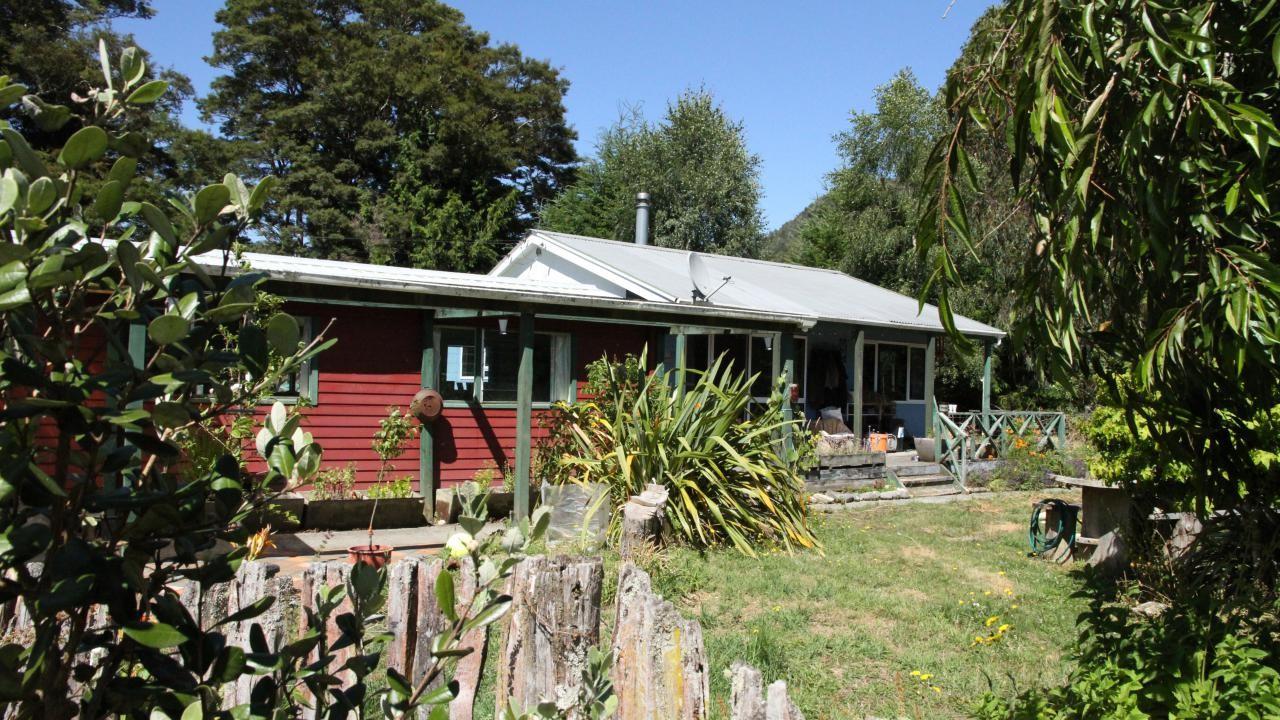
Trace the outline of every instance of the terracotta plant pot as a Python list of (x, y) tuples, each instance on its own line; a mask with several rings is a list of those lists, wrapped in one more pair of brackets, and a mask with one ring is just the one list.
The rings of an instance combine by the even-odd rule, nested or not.
[(356, 545), (348, 548), (349, 559), (352, 564), (362, 563), (377, 568), (383, 567), (389, 563), (393, 549), (390, 545)]

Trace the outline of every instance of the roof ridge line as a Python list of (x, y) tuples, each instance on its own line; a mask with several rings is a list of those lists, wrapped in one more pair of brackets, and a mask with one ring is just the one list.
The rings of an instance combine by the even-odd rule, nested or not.
[[(671, 253), (679, 253), (683, 254), (692, 253), (713, 258), (725, 258), (737, 261), (795, 268), (813, 271), (819, 271), (852, 277), (846, 273), (832, 268), (802, 265), (802, 264), (723, 254), (654, 245), (645, 245), (637, 247)], [(536, 229), (531, 232), (561, 236), (604, 243), (616, 243), (626, 245), (636, 245), (625, 241), (595, 237), (542, 229)]]

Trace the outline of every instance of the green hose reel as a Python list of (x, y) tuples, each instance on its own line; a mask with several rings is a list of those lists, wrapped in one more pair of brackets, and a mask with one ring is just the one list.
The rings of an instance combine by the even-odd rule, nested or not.
[[(1073, 546), (1076, 538), (1080, 506), (1055, 498), (1047, 498), (1034, 504), (1028, 531), (1029, 543), (1032, 553), (1036, 555), (1048, 555), (1065, 542), (1067, 550)], [(1049, 518), (1042, 530), (1041, 523), (1046, 511), (1050, 511)]]

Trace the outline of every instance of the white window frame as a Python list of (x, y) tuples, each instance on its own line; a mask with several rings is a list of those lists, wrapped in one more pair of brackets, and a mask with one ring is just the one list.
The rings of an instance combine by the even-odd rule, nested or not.
[[(886, 345), (900, 347), (907, 349), (906, 355), (907, 359), (907, 368), (906, 381), (904, 389), (905, 397), (892, 399), (893, 403), (914, 404), (920, 404), (924, 403), (924, 397), (915, 398), (911, 396), (912, 349), (917, 348), (925, 351), (927, 356), (927, 343), (912, 343), (888, 341), (866, 341), (863, 346), (874, 348), (872, 355), (875, 364), (870, 370), (873, 391), (878, 391), (879, 385), (879, 373), (878, 362), (880, 345)], [(864, 367), (864, 381), (868, 372), (868, 368)], [(857, 392), (862, 392), (860, 387)]]
[[(575, 383), (573, 376), (572, 340), (569, 333), (563, 332), (535, 331), (535, 335), (549, 336), (550, 340), (550, 366), (551, 370), (550, 397), (549, 401), (533, 401), (532, 407), (545, 410), (557, 401), (571, 401)], [(441, 332), (446, 329), (472, 331), (476, 361), (476, 373), (471, 384), (471, 398), (465, 400), (451, 399), (445, 401), (445, 407), (465, 407), (473, 403), (489, 408), (513, 408), (518, 405), (518, 401), (485, 401), (484, 396), (485, 377), (487, 373), (486, 333), (499, 331), (482, 328), (449, 325), (435, 328), (433, 339), (436, 357), (441, 358)], [(440, 383), (444, 365), (438, 361), (436, 383)]]
[[(770, 378), (770, 388), (773, 381), (773, 361), (772, 354), (778, 351), (775, 344), (779, 339), (776, 333), (754, 333), (745, 335), (736, 333), (708, 334), (706, 366), (709, 367), (718, 355), (716, 348), (716, 339), (728, 337), (747, 337), (747, 361), (744, 375), (748, 377), (760, 371)], [(802, 357), (793, 358), (793, 381), (805, 389), (805, 393), (796, 399), (796, 404), (807, 405), (808, 371), (808, 357), (809, 347), (807, 336), (798, 335), (793, 337), (793, 341), (797, 340), (803, 343)], [(769, 339), (773, 350), (769, 357), (767, 367), (757, 369), (754, 365), (751, 349), (751, 341), (756, 338)], [(770, 398), (753, 396), (754, 402), (767, 403)], [(798, 380), (801, 376), (803, 381)]]

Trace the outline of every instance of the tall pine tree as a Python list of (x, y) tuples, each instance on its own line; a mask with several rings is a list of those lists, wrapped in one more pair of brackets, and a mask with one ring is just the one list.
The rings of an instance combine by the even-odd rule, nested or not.
[(274, 203), (267, 242), (284, 252), (453, 270), (485, 270), (529, 225), (539, 206), (555, 194), (572, 172), (574, 132), (565, 123), (563, 101), (568, 83), (546, 62), (525, 58), (515, 46), (490, 44), (488, 36), (467, 26), (460, 12), (436, 2), (416, 0), (230, 0), (216, 16), (223, 29), (215, 33), (212, 63), (226, 70), (201, 106), (207, 117), (219, 122), (225, 136), (249, 143), (248, 159), (260, 175), (273, 174), (284, 180)]

